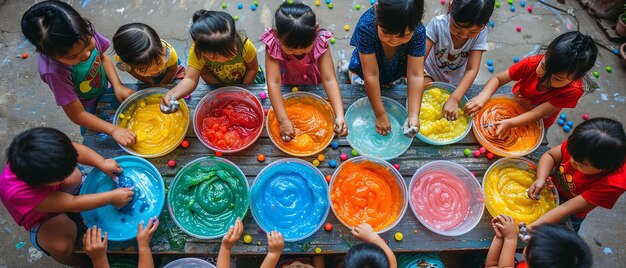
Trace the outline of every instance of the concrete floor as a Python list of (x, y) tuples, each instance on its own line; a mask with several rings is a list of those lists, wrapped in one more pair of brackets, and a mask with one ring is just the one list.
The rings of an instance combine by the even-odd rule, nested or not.
[[(13, 136), (28, 128), (39, 126), (58, 127), (76, 141), (81, 140), (77, 127), (70, 122), (60, 108), (56, 106), (52, 94), (44, 83), (39, 80), (34, 48), (22, 37), (19, 24), (22, 14), (34, 1), (0, 0), (0, 93), (6, 97), (0, 98), (0, 147), (4, 150)], [(187, 58), (190, 39), (187, 31), (192, 13), (200, 8), (221, 10), (221, 1), (158, 0), (152, 1), (82, 0), (69, 2), (84, 16), (92, 21), (97, 31), (110, 38), (120, 25), (133, 21), (139, 21), (149, 24), (165, 39), (174, 45), (183, 61)], [(501, 1), (502, 7), (496, 10), (492, 18), (496, 25), (489, 35), (489, 51), (484, 54), (483, 66), (475, 83), (485, 83), (492, 75), (487, 70), (486, 59), (493, 59), (496, 73), (505, 69), (513, 63), (513, 57), (523, 57), (536, 54), (542, 45), (546, 45), (557, 35), (571, 29), (576, 29), (575, 20), (533, 0), (527, 0), (526, 5), (535, 8), (530, 14), (515, 1), (516, 12), (511, 12), (506, 1)], [(580, 123), (583, 113), (589, 113), (592, 117), (603, 116), (613, 117), (622, 122), (626, 122), (626, 90), (624, 86), (626, 70), (620, 66), (618, 58), (601, 48), (594, 70), (600, 72), (600, 77), (591, 79), (601, 87), (583, 97), (576, 110), (566, 110), (567, 115), (576, 124)], [(596, 267), (609, 267), (626, 266), (626, 231), (623, 227), (626, 217), (626, 198), (622, 198), (613, 210), (598, 208), (588, 216), (580, 232), (593, 250)], [(0, 214), (0, 255), (0, 267), (61, 267), (50, 258), (43, 256), (30, 245), (26, 231), (16, 225), (5, 209), (1, 207)], [(304, 0), (317, 12), (320, 27), (333, 31), (338, 42), (331, 47), (335, 61), (350, 57), (352, 50), (348, 43), (352, 31), (345, 32), (342, 27), (346, 24), (354, 27), (360, 15), (370, 6), (368, 0), (334, 0), (335, 9), (329, 10), (324, 3), (316, 8), (313, 0)], [(273, 13), (280, 0), (261, 0), (259, 8), (255, 11), (250, 10), (251, 0), (241, 0), (244, 4), (242, 11), (236, 8), (237, 0), (227, 1), (228, 6), (226, 11), (239, 16), (238, 29), (245, 31), (256, 46), (261, 64), (264, 58), (264, 50), (258, 38), (264, 29), (272, 26)], [(582, 32), (591, 34), (598, 42), (615, 47), (619, 44), (609, 43), (595, 23), (576, 1), (568, 0), (566, 5), (558, 5), (555, 0), (547, 0), (553, 4), (572, 11), (580, 20)], [(447, 11), (438, 0), (427, 0), (424, 24), (434, 16)], [(548, 134), (550, 145), (556, 145), (568, 135), (555, 125)], [(124, 82), (135, 82), (128, 74), (120, 74)], [(31, 56), (27, 59), (15, 58), (22, 53), (27, 53)], [(613, 73), (604, 72), (605, 66), (613, 66)], [(523, 26), (520, 34), (514, 30), (517, 25)], [(354, 10), (356, 3), (364, 7), (359, 11)], [(27, 242), (23, 247), (19, 247), (22, 242)], [(3, 152), (0, 160), (5, 161)]]

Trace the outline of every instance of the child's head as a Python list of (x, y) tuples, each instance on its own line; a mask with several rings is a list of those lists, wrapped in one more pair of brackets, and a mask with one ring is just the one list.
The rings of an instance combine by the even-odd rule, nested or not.
[(73, 65), (89, 59), (91, 52), (95, 47), (95, 41), (92, 37), (94, 33), (92, 25), (88, 20), (80, 16), (80, 14), (68, 4), (60, 1), (44, 1), (31, 6), (24, 14), (21, 21), (21, 26), (24, 36), (36, 47), (37, 51), (43, 54), (54, 58), (65, 64)]
[(539, 77), (539, 84), (555, 88), (563, 87), (573, 81), (582, 77), (594, 66), (596, 59), (598, 50), (594, 40), (589, 36), (583, 34), (577, 31), (571, 31), (563, 34), (554, 39), (547, 48), (543, 58), (536, 70), (536, 72)]
[(458, 40), (466, 40), (477, 37), (478, 35), (488, 23), (493, 12), (494, 8), (494, 0), (455, 0), (451, 2), (449, 9), (450, 17), (449, 27), (451, 36)]
[(58, 130), (51, 128), (40, 127), (24, 131), (13, 139), (7, 150), (6, 156), (12, 172), (20, 179), (32, 186), (41, 186), (61, 182), (73, 173), (77, 165), (77, 160), (78, 154), (71, 141), (65, 134)]
[(154, 29), (147, 25), (142, 23), (130, 23), (120, 27), (112, 38), (114, 48), (121, 61), (136, 73), (143, 76), (158, 76), (164, 68), (166, 63), (165, 56), (165, 49), (162, 41)]
[(414, 30), (420, 23), (423, 16), (424, 8), (424, 0), (379, 0), (375, 7), (375, 13), (378, 35), (381, 41), (391, 47), (396, 47), (409, 42), (413, 35)]
[(238, 33), (235, 26), (235, 22), (232, 16), (226, 12), (216, 11), (211, 11), (202, 9), (195, 12), (193, 16), (192, 23), (190, 30), (190, 34), (195, 45), (195, 53), (197, 57), (204, 57), (210, 61), (225, 62), (233, 58), (238, 54), (238, 50), (242, 44), (242, 39)]
[(616, 120), (605, 118), (594, 118), (586, 121), (575, 127), (567, 142), (567, 149), (571, 157), (570, 161), (573, 167), (584, 174), (591, 175), (606, 171), (612, 172), (623, 166), (626, 159), (626, 135), (622, 124)]
[(308, 53), (312, 48), (312, 46), (317, 36), (317, 25), (316, 16), (310, 7), (299, 2), (288, 3), (284, 1), (275, 13), (275, 25), (276, 33), (281, 42), (282, 46), (281, 48), (286, 54), (299, 55)]
[(524, 251), (525, 259), (529, 268), (557, 268), (561, 267), (574, 268), (582, 268), (591, 267), (592, 263), (592, 256), (587, 245), (577, 233), (560, 226), (552, 224), (546, 224), (537, 227), (532, 231), (531, 236)]
[(360, 243), (350, 248), (345, 257), (344, 262), (344, 268), (389, 268), (390, 266), (389, 260), (386, 255), (384, 251), (378, 246), (374, 244), (370, 243)]

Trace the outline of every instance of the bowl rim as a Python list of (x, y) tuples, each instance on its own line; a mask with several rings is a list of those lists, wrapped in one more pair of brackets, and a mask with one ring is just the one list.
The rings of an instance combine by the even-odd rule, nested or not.
[[(278, 145), (277, 141), (275, 141), (275, 137), (272, 136), (270, 129), (269, 114), (273, 112), (273, 107), (270, 107), (268, 111), (267, 116), (265, 116), (266, 123), (265, 128), (269, 138), (276, 148), (289, 155), (297, 157), (305, 157), (312, 156), (319, 153), (328, 147), (331, 143), (335, 136), (334, 131), (331, 131), (331, 135), (326, 144), (319, 149), (313, 152), (309, 153), (299, 154), (288, 151)], [(291, 98), (304, 97), (310, 97), (317, 101), (322, 103), (330, 108), (331, 118), (331, 123), (334, 124), (335, 114), (331, 104), (327, 100), (316, 94), (308, 92), (294, 92), (283, 95), (283, 102), (287, 99)]]
[[(209, 149), (215, 152), (229, 153), (233, 153), (242, 151), (248, 148), (254, 144), (259, 138), (263, 131), (265, 122), (264, 118), (265, 116), (263, 107), (261, 103), (257, 97), (249, 91), (241, 87), (233, 86), (225, 86), (209, 91), (197, 104), (194, 109), (192, 122), (195, 135), (201, 143)], [(239, 148), (235, 149), (228, 150), (224, 150), (216, 148), (211, 145), (205, 140), (200, 131), (201, 125), (198, 125), (197, 120), (202, 115), (199, 115), (201, 105), (208, 103), (208, 100), (226, 92), (235, 92), (242, 93), (251, 97), (254, 101), (256, 108), (259, 108), (260, 114), (257, 113), (260, 119), (261, 123), (257, 134), (251, 142)]]
[[(499, 148), (492, 146), (490, 142), (487, 142), (482, 134), (476, 129), (479, 127), (478, 124), (472, 124), (472, 131), (474, 134), (476, 139), (481, 146), (492, 148), (488, 151), (490, 151), (496, 155), (503, 157), (522, 157), (530, 154), (539, 148), (545, 137), (545, 127), (542, 119), (538, 120), (540, 131), (540, 136), (538, 140), (534, 146), (528, 150), (524, 152), (518, 153), (513, 153), (504, 151)], [(531, 110), (533, 106), (528, 100), (514, 96), (505, 94), (494, 94), (487, 103), (491, 102), (493, 99), (500, 98), (504, 98), (511, 99), (515, 101), (529, 111)], [(472, 118), (472, 122), (473, 120), (476, 118)]]
[[(351, 148), (357, 151), (359, 155), (364, 156), (369, 156), (374, 158), (378, 158), (386, 161), (389, 160), (394, 159), (404, 154), (410, 147), (414, 139), (409, 138), (407, 143), (401, 151), (393, 156), (385, 157), (375, 156), (377, 155), (366, 154), (357, 146), (355, 146), (354, 142), (348, 132), (346, 139), (350, 145)], [(345, 113), (346, 123), (348, 120), (348, 114), (354, 109), (355, 105), (360, 104), (364, 102), (370, 103), (367, 96), (358, 99), (351, 104), (348, 108)], [(398, 108), (405, 113), (407, 113), (407, 109), (397, 101), (388, 97), (382, 96), (381, 97), (383, 104), (387, 101)]]
[(356, 226), (349, 226), (335, 211), (333, 204), (331, 195), (332, 193), (332, 187), (334, 184), (338, 175), (341, 171), (344, 164), (350, 162), (354, 162), (361, 161), (356, 164), (366, 161), (372, 162), (387, 168), (394, 178), (399, 185), (400, 190), (405, 192), (401, 196), (403, 199), (403, 203), (397, 218), (393, 223), (386, 227), (374, 232), (381, 234), (391, 230), (397, 226), (405, 215), (408, 206), (407, 193), (407, 186), (404, 177), (400, 174), (398, 170), (393, 167), (390, 163), (383, 159), (370, 156), (365, 156), (361, 155), (347, 160), (342, 163), (334, 172), (328, 185), (328, 198), (330, 203), (329, 205), (332, 210), (333, 214), (338, 221), (344, 226), (349, 229), (352, 229)]
[(456, 231), (459, 226), (447, 231), (443, 231), (435, 229), (424, 221), (417, 212), (415, 206), (412, 201), (412, 194), (411, 194), (413, 187), (418, 180), (422, 178), (416, 176), (421, 172), (427, 168), (439, 164), (450, 165), (454, 168), (460, 171), (466, 175), (466, 179), (459, 179), (470, 183), (476, 188), (481, 195), (483, 201), (485, 196), (483, 189), (477, 179), (468, 169), (457, 163), (446, 160), (435, 160), (437, 161), (432, 161), (425, 164), (416, 170), (411, 179), (407, 193), (409, 204), (414, 215), (421, 224), (434, 233), (444, 236), (459, 236), (471, 232), (480, 222), (483, 216), (485, 208), (484, 201), (480, 207), (480, 211), (476, 213), (477, 217), (471, 224), (468, 229), (463, 232)]
[[(440, 146), (453, 144), (460, 141), (466, 137), (472, 128), (473, 122), (473, 117), (470, 115), (468, 115), (469, 119), (468, 124), (463, 134), (453, 139), (446, 141), (442, 141), (444, 142), (434, 140), (427, 137), (418, 132), (416, 136), (418, 139), (428, 144), (433, 145)], [(425, 84), (424, 92), (433, 88), (439, 88), (446, 91), (451, 94), (453, 92), (449, 89), (451, 88), (453, 89), (457, 87), (449, 83), (439, 82), (435, 82), (437, 81)], [(459, 106), (463, 106), (469, 101), (468, 97), (464, 94), (462, 99), (459, 102)]]
[(188, 257), (184, 258), (176, 259), (164, 265), (163, 268), (168, 268), (177, 267), (173, 265), (177, 265), (188, 264), (187, 262), (195, 262), (195, 264), (200, 264), (205, 265), (205, 268), (213, 268), (217, 267), (207, 261), (197, 258), (191, 257)]
[[(287, 242), (294, 242), (303, 240), (308, 238), (319, 231), (325, 223), (328, 217), (331, 205), (330, 196), (328, 195), (329, 187), (322, 172), (317, 168), (310, 163), (306, 161), (296, 158), (284, 158), (273, 162), (266, 166), (258, 173), (253, 182), (249, 192), (250, 197), (249, 198), (251, 202), (253, 197), (251, 197), (253, 190), (257, 184), (261, 175), (262, 175), (270, 169), (282, 164), (293, 162), (299, 164), (303, 165), (309, 168), (315, 172), (318, 176), (317, 177), (325, 189), (326, 196), (324, 195), (328, 202), (328, 206), (326, 207), (324, 215), (321, 220), (317, 225), (315, 229), (309, 233), (301, 237), (295, 238), (283, 238)], [(268, 230), (257, 220), (257, 216), (255, 210), (251, 207), (254, 205), (250, 205), (250, 211), (254, 220), (258, 227), (267, 233), (271, 232), (273, 230)], [(311, 179), (310, 177), (305, 179)]]
[[(127, 107), (133, 103), (150, 95), (165, 94), (170, 90), (162, 87), (151, 87), (140, 90), (133, 94), (121, 103), (116, 110), (113, 119), (112, 124), (119, 127), (119, 116)], [(151, 154), (142, 154), (138, 153), (131, 149), (116, 142), (120, 147), (124, 151), (129, 154), (145, 158), (154, 158), (163, 156), (168, 154), (177, 148), (179, 145), (185, 138), (187, 134), (189, 126), (189, 121), (191, 121), (191, 112), (189, 107), (182, 97), (178, 102), (182, 102), (181, 107), (186, 107), (187, 113), (187, 118), (185, 126), (183, 135), (181, 135), (180, 139), (169, 148), (159, 153)]]
[[(154, 205), (157, 219), (161, 215), (165, 202), (166, 194), (164, 181), (161, 174), (155, 166), (151, 163), (145, 159), (136, 156), (130, 155), (123, 155), (112, 158), (120, 164), (124, 162), (135, 161), (140, 163), (155, 176), (156, 182), (159, 186), (160, 191), (162, 198)], [(87, 181), (93, 181), (93, 177), (99, 172), (104, 173), (100, 170), (96, 168), (90, 172), (85, 179), (85, 181), (81, 187), (79, 191), (79, 195), (87, 194), (87, 190), (86, 183), (90, 183)], [(109, 234), (109, 241), (127, 241), (136, 238), (137, 235), (135, 231), (135, 234), (130, 236), (117, 236)], [(95, 209), (79, 212), (84, 221), (87, 226), (93, 226), (88, 221), (86, 215)]]
[[(173, 188), (176, 184), (182, 175), (185, 170), (196, 164), (204, 161), (211, 162), (220, 162), (229, 165), (235, 169), (242, 177), (245, 182), (246, 190), (247, 191), (246, 198), (246, 208), (243, 215), (239, 218), (243, 219), (247, 213), (249, 208), (250, 200), (250, 187), (247, 178), (240, 168), (235, 164), (229, 160), (225, 158), (214, 156), (204, 156), (196, 159), (188, 163), (179, 170), (170, 184), (168, 188), (169, 189)], [(193, 237), (201, 239), (214, 239), (222, 237), (227, 233), (227, 231), (223, 233), (216, 235), (210, 236), (206, 236), (195, 234), (189, 231), (179, 223), (174, 214), (171, 203), (172, 198), (171, 195), (171, 191), (168, 190), (167, 195), (167, 199), (168, 211), (171, 218), (177, 227), (185, 233)]]

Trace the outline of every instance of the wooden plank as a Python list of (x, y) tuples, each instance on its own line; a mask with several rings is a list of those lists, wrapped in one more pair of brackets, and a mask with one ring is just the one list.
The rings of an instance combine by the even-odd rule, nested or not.
[[(490, 222), (491, 217), (486, 210), (481, 222), (473, 231), (458, 237), (445, 237), (432, 233), (417, 221), (408, 205), (407, 211), (398, 225), (390, 231), (381, 235), (395, 252), (478, 250), (483, 250), (489, 247), (493, 234)], [(422, 165), (435, 160), (448, 160), (459, 164), (475, 172), (480, 182), (488, 166), (497, 159), (465, 157), (462, 151), (466, 148), (474, 149), (480, 147), (471, 132), (467, 137), (455, 144), (446, 146), (432, 146), (415, 139), (409, 149), (401, 156), (389, 162), (400, 164), (400, 171), (408, 185), (413, 174)], [(152, 240), (152, 247), (155, 254), (217, 254), (220, 246), (220, 239), (207, 240), (197, 239), (184, 234), (172, 221), (166, 206), (160, 216), (161, 226)], [(357, 244), (358, 240), (351, 235), (349, 230), (338, 222), (331, 210), (326, 221), (334, 225), (333, 232), (318, 231), (312, 236), (300, 242), (286, 243), (284, 254), (312, 253), (316, 247), (320, 247), (324, 254), (335, 253), (345, 253), (352, 244)], [(244, 151), (223, 156), (238, 165), (246, 176), (250, 186), (259, 171), (273, 161), (291, 157), (275, 147), (264, 130), (262, 135), (256, 143)], [(167, 187), (172, 181), (177, 172), (186, 164), (199, 157), (213, 155), (212, 151), (205, 147), (198, 139), (190, 125), (186, 138), (191, 145), (187, 148), (178, 148), (166, 156), (147, 160), (156, 166), (163, 177)], [(245, 233), (253, 236), (253, 243), (249, 244), (238, 243), (233, 249), (233, 255), (265, 254), (267, 247), (264, 234), (255, 223), (249, 212), (244, 218)], [(126, 154), (113, 139), (106, 135), (88, 131), (83, 143), (106, 157), (113, 157)], [(338, 160), (341, 153), (350, 154), (351, 148), (346, 138), (336, 138), (340, 145), (338, 149), (327, 148), (322, 152), (327, 158), (319, 167), (323, 174), (332, 174), (336, 170), (328, 166), (328, 160), (333, 159)], [(110, 89), (101, 98), (96, 115), (110, 122), (119, 104)], [(362, 87), (351, 85), (341, 85), (345, 108), (358, 99), (366, 96)], [(109, 242), (110, 252), (120, 254), (131, 254), (136, 253), (134, 241), (127, 242)], [(406, 86), (395, 86), (383, 91), (383, 96), (390, 97), (404, 103), (406, 98)], [(192, 94), (187, 103), (193, 109), (204, 95), (212, 88), (202, 84)], [(544, 139), (540, 148), (528, 157), (536, 162), (547, 149), (547, 140)], [(325, 96), (322, 86), (300, 86), (301, 90)], [(256, 95), (267, 89), (264, 85), (256, 85), (246, 88)], [(468, 96), (475, 96), (482, 87), (473, 85), (468, 92)], [(398, 231), (404, 234), (403, 241), (395, 241), (392, 236)], [(256, 157), (260, 152), (266, 155), (266, 162), (257, 162)], [(175, 159), (178, 164), (175, 168), (167, 167), (168, 159)], [(498, 93), (510, 93), (510, 87), (500, 88)], [(269, 108), (271, 102), (267, 99), (262, 101), (264, 107)], [(127, 85), (135, 89), (141, 89), (140, 85)], [(315, 157), (303, 157), (307, 161), (312, 161)], [(282, 88), (285, 93), (290, 92), (291, 88)]]

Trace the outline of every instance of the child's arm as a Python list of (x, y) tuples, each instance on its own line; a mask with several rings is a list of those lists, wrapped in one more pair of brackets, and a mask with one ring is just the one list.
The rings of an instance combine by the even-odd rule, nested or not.
[(102, 56), (102, 62), (104, 69), (106, 75), (108, 80), (114, 88), (114, 92), (116, 97), (119, 102), (122, 102), (131, 95), (137, 91), (135, 91), (127, 87), (122, 84), (116, 71), (113, 63), (109, 57), (103, 53)]
[(90, 113), (85, 110), (80, 100), (76, 99), (76, 100), (66, 105), (62, 106), (62, 108), (70, 120), (76, 124), (85, 128), (106, 134), (110, 136), (118, 143), (124, 146), (130, 146), (134, 144), (136, 136), (133, 132), (125, 128), (121, 128), (101, 119), (95, 115)]
[(149, 77), (141, 75), (137, 73), (133, 70), (132, 70), (128, 73), (136, 79), (147, 85), (152, 85), (156, 84), (152, 78), (153, 77)]
[(353, 235), (361, 240), (374, 244), (380, 247), (384, 251), (386, 255), (389, 260), (390, 266), (392, 268), (397, 268), (397, 263), (395, 255), (389, 247), (385, 242), (378, 234), (374, 232), (372, 227), (366, 223), (361, 223), (351, 231)]
[(494, 231), (495, 235), (493, 239), (490, 247), (488, 253), (485, 264), (485, 268), (491, 268), (498, 267), (499, 260), (504, 240), (502, 233), (498, 227), (495, 224), (499, 222), (497, 218), (493, 218), (491, 221), (491, 225)]
[(268, 247), (268, 253), (264, 259), (263, 263), (261, 264), (260, 268), (275, 268), (280, 258), (280, 256), (284, 247), (284, 241), (283, 236), (280, 232), (276, 231), (272, 231), (271, 233), (267, 233)]
[(341, 136), (347, 136), (348, 131), (344, 115), (344, 111), (341, 93), (336, 76), (332, 57), (330, 50), (326, 50), (318, 60), (318, 64), (322, 79), (322, 83), (335, 113), (334, 131)]
[(359, 56), (361, 62), (366, 93), (376, 117), (376, 132), (381, 135), (386, 136), (391, 130), (390, 122), (383, 105), (381, 94), (381, 87), (379, 77), (379, 69), (375, 53), (369, 54), (364, 54), (359, 51)]
[(258, 66), (259, 68), (258, 59), (256, 55), (253, 60), (251, 62), (247, 63), (246, 62), (247, 68), (247, 69), (243, 77), (243, 84), (247, 85), (249, 84), (253, 84), (256, 76), (258, 72)]
[(171, 84), (173, 81), (175, 77), (178, 72), (179, 67), (178, 64), (174, 64), (174, 65), (167, 67), (164, 75), (160, 82), (160, 84)]
[(138, 261), (138, 268), (153, 268), (154, 264), (151, 252), (150, 243), (152, 237), (159, 225), (157, 217), (149, 219), (148, 223), (144, 230), (143, 226), (143, 222), (140, 222), (136, 239), (137, 240), (139, 260)]
[(552, 223), (556, 224), (568, 216), (587, 211), (594, 209), (597, 206), (585, 200), (582, 195), (578, 195), (553, 209), (549, 211), (527, 227), (531, 230), (535, 227), (545, 224)]
[(194, 91), (198, 84), (201, 73), (201, 71), (193, 67), (189, 67), (186, 73), (184, 78), (174, 87), (167, 92), (163, 97), (162, 102), (167, 106), (169, 106), (171, 97), (178, 99), (180, 99), (190, 94)]
[(280, 62), (269, 55), (269, 53), (266, 53), (265, 60), (267, 76), (266, 81), (271, 104), (276, 117), (280, 125), (280, 133), (281, 137), (284, 141), (288, 141), (295, 137), (295, 131), (292, 123), (289, 119), (284, 105), (281, 88), (281, 79)]
[(482, 50), (471, 50), (469, 56), (465, 72), (459, 83), (454, 91), (445, 103), (443, 109), (443, 117), (449, 120), (456, 120), (458, 117), (458, 103), (463, 99), (464, 95), (471, 86), (479, 71), (481, 61), (483, 52)]
[[(407, 127), (416, 127), (418, 130), (420, 126), (419, 121), (419, 116), (424, 88), (424, 57), (407, 56), (407, 88), (408, 92), (407, 94), (408, 104)], [(412, 137), (416, 136), (417, 130), (407, 133)]]
[(529, 198), (537, 200), (541, 191), (545, 186), (547, 180), (553, 168), (562, 161), (561, 145), (559, 145), (550, 149), (542, 155), (537, 166), (536, 177), (535, 181), (531, 185), (527, 191)]
[(500, 87), (512, 81), (508, 69), (500, 73), (488, 80), (487, 84), (485, 86), (478, 95), (471, 99), (467, 102), (465, 108), (465, 112), (472, 116), (473, 116), (480, 111), (489, 99), (496, 91)]
[(498, 220), (495, 224), (502, 234), (503, 238), (503, 243), (498, 262), (498, 267), (503, 268), (513, 268), (515, 259), (515, 253), (517, 245), (517, 227), (512, 217), (505, 215), (500, 215), (496, 217)]
[(110, 204), (118, 208), (125, 206), (130, 201), (134, 195), (134, 192), (132, 188), (118, 188), (111, 191), (94, 194), (88, 194), (76, 196), (63, 192), (58, 191), (49, 193), (47, 197), (36, 207), (36, 211), (49, 212), (72, 212), (77, 213), (98, 208)]
[(230, 268), (230, 263), (231, 249), (237, 242), (240, 238), (243, 232), (243, 225), (241, 219), (237, 218), (234, 226), (231, 226), (225, 236), (223, 237), (217, 260), (217, 265), (216, 263), (217, 268)]
[(312, 266), (315, 268), (325, 268), (325, 264), (324, 257), (323, 255), (314, 255), (312, 258)]
[(106, 231), (104, 234), (104, 238), (102, 238), (102, 230), (94, 225), (92, 228), (88, 229), (84, 235), (82, 240), (85, 253), (90, 257), (91, 261), (94, 268), (108, 268), (109, 266), (107, 255), (108, 234)]
[(515, 117), (496, 122), (493, 124), (497, 127), (496, 132), (497, 136), (502, 139), (506, 134), (510, 128), (513, 128), (527, 125), (535, 122), (558, 111), (560, 108), (557, 107), (548, 102), (545, 102), (529, 111)]
[(116, 175), (113, 173), (120, 173), (123, 171), (117, 162), (113, 159), (106, 159), (90, 148), (82, 144), (75, 142), (72, 143), (78, 154), (78, 163), (84, 164), (98, 168), (110, 177), (115, 179)]

